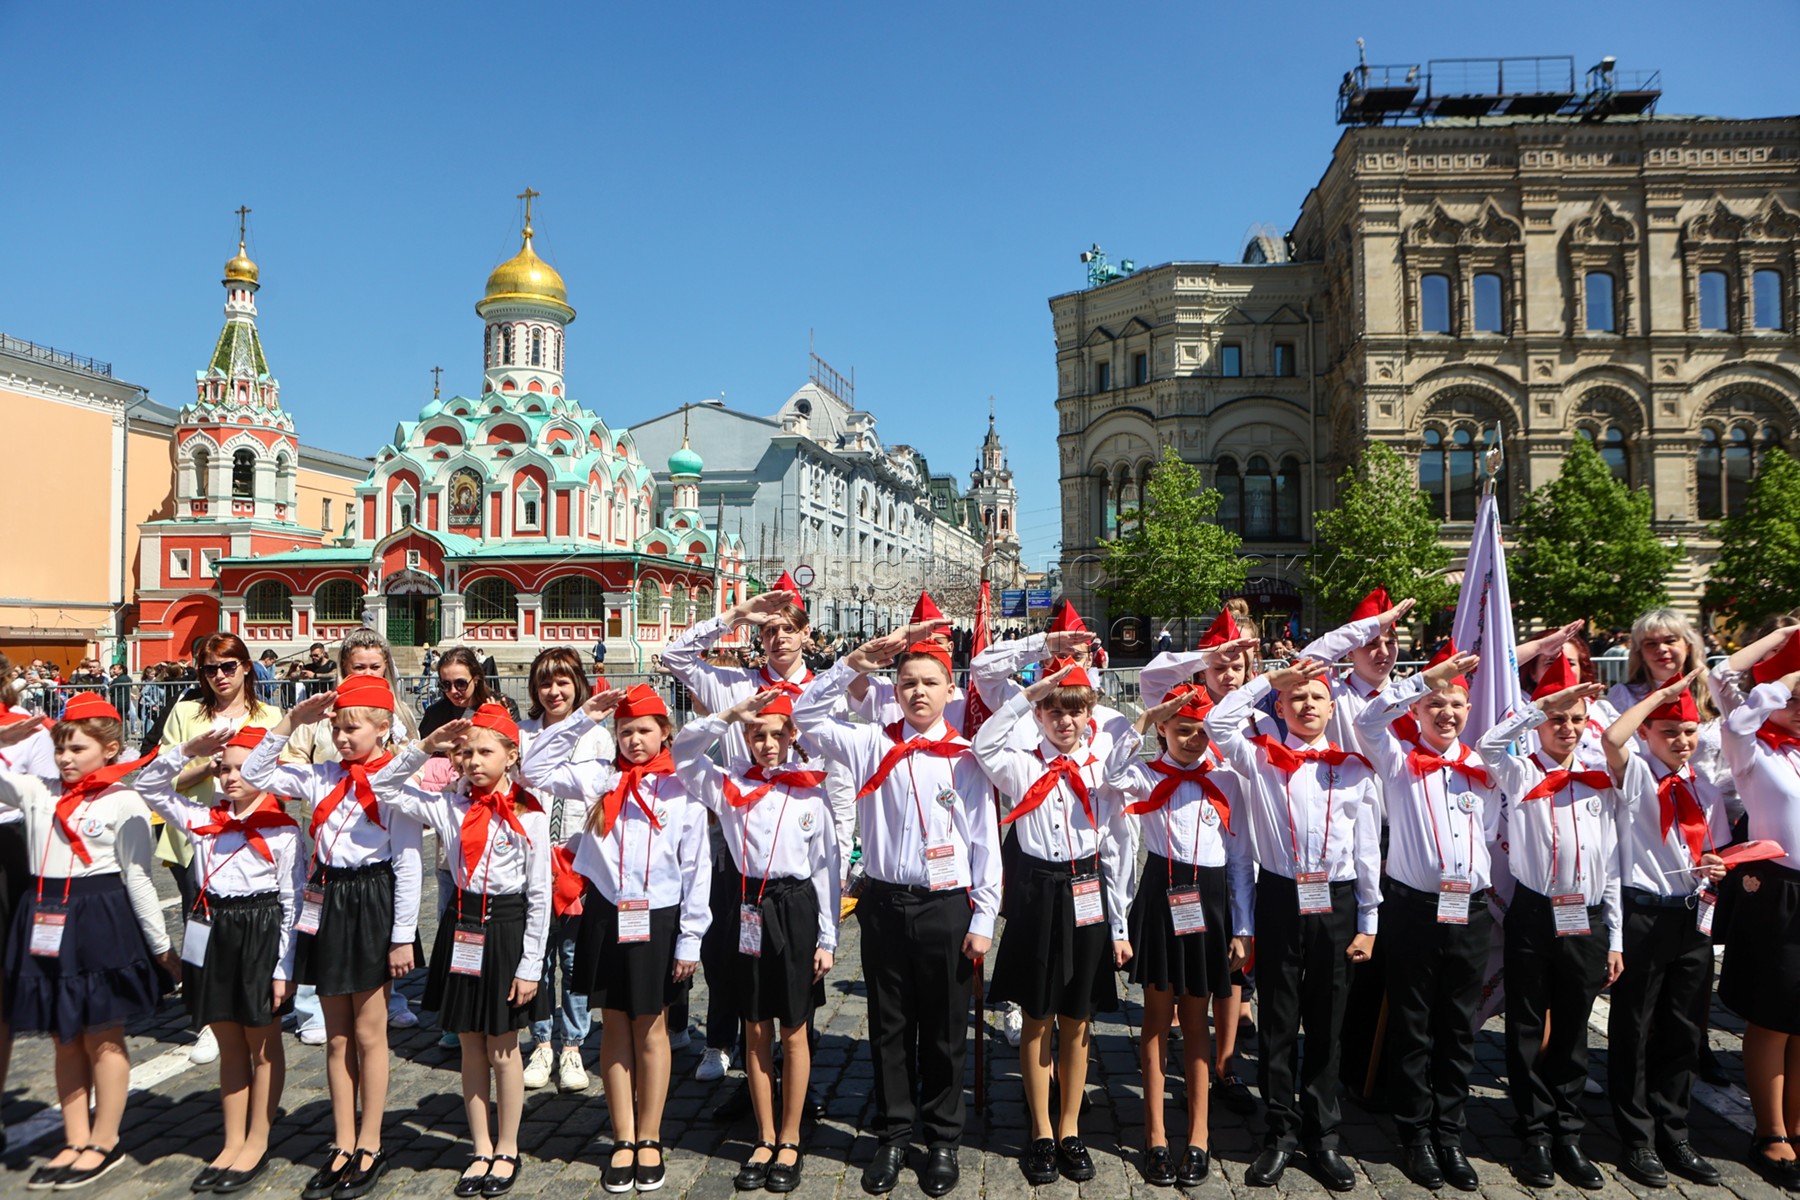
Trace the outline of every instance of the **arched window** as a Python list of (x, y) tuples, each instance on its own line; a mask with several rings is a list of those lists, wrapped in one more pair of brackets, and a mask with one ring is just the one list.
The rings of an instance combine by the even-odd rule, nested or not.
[(530, 355), (530, 366), (542, 366), (542, 332), (535, 329), (531, 332)]
[(1718, 520), (1724, 515), (1721, 484), (1722, 470), (1722, 452), (1718, 431), (1709, 426), (1701, 430), (1701, 442), (1696, 462), (1696, 484), (1698, 517), (1703, 520)]
[(511, 325), (501, 327), (501, 341), (502, 351), (501, 360), (503, 365), (510, 364), (513, 359), (513, 331)]
[(1784, 328), (1782, 295), (1783, 276), (1778, 270), (1763, 269), (1753, 272), (1753, 325), (1756, 330), (1780, 330)]
[(699, 585), (694, 589), (693, 610), (693, 616), (696, 621), (702, 621), (710, 619), (715, 613), (711, 589), (704, 585)]
[(1472, 433), (1466, 428), (1458, 428), (1452, 436), (1448, 459), (1448, 476), (1450, 488), (1450, 519), (1454, 521), (1472, 521), (1475, 515), (1478, 485), (1478, 471), (1477, 454)]
[(295, 478), (292, 461), (288, 454), (284, 451), (277, 455), (276, 466), (276, 486), (275, 499), (280, 503), (291, 504), (296, 502), (295, 487)]
[(1600, 271), (1587, 272), (1584, 279), (1585, 293), (1585, 327), (1588, 332), (1616, 332), (1617, 326), (1614, 279), (1611, 273)]
[(250, 586), (245, 595), (245, 618), (248, 623), (289, 623), (292, 618), (291, 594), (286, 586), (275, 580), (262, 580)]
[(203, 444), (195, 448), (192, 457), (194, 480), (192, 495), (196, 498), (206, 498), (210, 493), (211, 484), (210, 475), (210, 454)]
[(255, 454), (245, 447), (236, 451), (233, 456), (232, 475), (232, 494), (234, 498), (251, 499), (255, 498)]
[(658, 585), (653, 579), (645, 579), (640, 581), (637, 600), (637, 619), (642, 624), (655, 624), (660, 622), (662, 593)]
[[(1481, 492), (1483, 455), (1492, 442), (1492, 435), (1484, 439), (1468, 426), (1459, 426), (1447, 435), (1437, 428), (1427, 427), (1419, 467), (1419, 487), (1431, 500), (1433, 511), (1444, 521), (1473, 521)], [(1506, 512), (1503, 469), (1495, 482), (1503, 518)]]
[(1242, 514), (1243, 510), (1242, 483), (1237, 462), (1229, 457), (1220, 459), (1216, 473), (1216, 487), (1222, 496), (1217, 518), (1219, 526), (1230, 531), (1242, 533)]
[(686, 627), (691, 621), (689, 609), (689, 593), (685, 584), (678, 583), (672, 586), (671, 597), (671, 624), (675, 627)]
[(502, 577), (488, 576), (464, 586), (464, 620), (471, 623), (517, 622), (517, 597), (513, 585)]
[(1302, 490), (1300, 466), (1296, 458), (1290, 457), (1282, 461), (1275, 483), (1275, 537), (1282, 540), (1299, 540), (1301, 536)]
[(350, 580), (334, 579), (320, 585), (314, 594), (314, 620), (318, 622), (352, 622), (360, 619), (360, 602), (363, 594)]
[(1424, 446), (1419, 459), (1419, 488), (1430, 500), (1433, 513), (1441, 520), (1446, 512), (1444, 447), (1442, 432), (1435, 428), (1426, 428), (1423, 436)]
[(1249, 540), (1268, 540), (1274, 533), (1274, 480), (1267, 460), (1261, 456), (1254, 456), (1248, 460), (1243, 477), (1243, 536)]
[(1701, 330), (1712, 331), (1723, 331), (1729, 329), (1728, 306), (1728, 276), (1724, 271), (1706, 270), (1699, 273), (1699, 304), (1698, 325)]
[(1420, 328), (1423, 333), (1449, 334), (1452, 328), (1451, 319), (1450, 278), (1445, 274), (1431, 273), (1422, 276), (1420, 286)]
[(1501, 333), (1505, 331), (1503, 312), (1503, 289), (1501, 276), (1494, 273), (1478, 273), (1473, 278), (1473, 324), (1475, 332)]
[(605, 617), (605, 593), (603, 585), (598, 581), (586, 576), (565, 576), (551, 584), (545, 591), (543, 597), (544, 619), (548, 621), (596, 621)]

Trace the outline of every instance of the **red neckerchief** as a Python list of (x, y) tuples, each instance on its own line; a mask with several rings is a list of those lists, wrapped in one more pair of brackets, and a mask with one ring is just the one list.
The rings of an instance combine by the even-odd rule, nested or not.
[(911, 754), (921, 752), (952, 759), (964, 752), (969, 746), (952, 731), (944, 738), (936, 740), (919, 735), (902, 742), (901, 733), (906, 727), (904, 722), (895, 722), (885, 727), (885, 733), (893, 744), (884, 755), (873, 775), (860, 787), (856, 798), (860, 799), (876, 791), (899, 763)]
[(380, 820), (378, 801), (369, 779), (370, 775), (386, 766), (393, 757), (388, 751), (377, 756), (358, 762), (339, 763), (345, 773), (343, 777), (328, 795), (314, 807), (310, 825), (310, 833), (316, 842), (320, 830), (341, 801), (354, 789), (356, 800), (368, 820), (378, 828), (385, 828)]
[(1326, 748), (1297, 750), (1288, 747), (1268, 735), (1258, 735), (1249, 739), (1262, 748), (1267, 756), (1270, 764), (1287, 775), (1291, 775), (1304, 764), (1322, 761), (1332, 766), (1340, 765), (1352, 758), (1373, 770), (1367, 759), (1359, 753), (1344, 750), (1328, 742)]
[(240, 816), (234, 814), (228, 805), (218, 805), (209, 810), (210, 823), (190, 829), (193, 834), (205, 836), (221, 836), (235, 831), (243, 835), (247, 844), (266, 861), (273, 863), (273, 854), (261, 831), (265, 829), (288, 827), (297, 827), (298, 823), (281, 808), (280, 803), (275, 797), (265, 794), (260, 796), (249, 811)]
[(1434, 771), (1447, 768), (1460, 774), (1470, 781), (1491, 788), (1494, 784), (1491, 776), (1485, 768), (1470, 762), (1468, 747), (1456, 742), (1458, 757), (1453, 760), (1444, 758), (1421, 745), (1408, 753), (1408, 763), (1414, 775), (1422, 777)]
[(1546, 778), (1523, 796), (1521, 803), (1549, 796), (1573, 783), (1579, 783), (1597, 791), (1603, 791), (1612, 786), (1611, 776), (1606, 771), (1570, 771), (1557, 769), (1546, 772)]
[(1403, 742), (1416, 747), (1422, 747), (1422, 733), (1415, 717), (1410, 713), (1402, 713), (1393, 723), (1391, 727), (1393, 734)]
[[(1047, 763), (1045, 773), (1028, 788), (1018, 804), (998, 822), (1002, 825), (1010, 825), (1038, 807), (1058, 786), (1059, 781), (1066, 779), (1092, 826), (1097, 827), (1088, 789), (1081, 772), (1083, 768), (1098, 760), (1090, 753), (1082, 764), (1078, 764), (1067, 756), (1059, 754), (1055, 759)], [(1043, 758), (1042, 750), (1033, 750), (1041, 762)]]
[(1672, 827), (1678, 821), (1682, 836), (1688, 847), (1694, 863), (1698, 864), (1705, 849), (1707, 834), (1706, 819), (1689, 782), (1683, 773), (1670, 772), (1658, 782), (1661, 833), (1665, 842)]
[(1150, 770), (1164, 777), (1155, 785), (1147, 799), (1127, 806), (1125, 810), (1128, 814), (1139, 815), (1161, 809), (1167, 805), (1181, 784), (1185, 782), (1197, 784), (1219, 814), (1224, 832), (1230, 834), (1229, 801), (1218, 785), (1206, 777), (1216, 768), (1212, 762), (1204, 758), (1194, 767), (1186, 769), (1155, 759), (1147, 765)]
[(1800, 737), (1776, 726), (1767, 720), (1756, 732), (1754, 736), (1779, 754), (1791, 749), (1800, 749)]
[(675, 773), (669, 748), (665, 747), (651, 759), (642, 764), (629, 764), (619, 757), (614, 764), (621, 773), (620, 780), (603, 801), (603, 815), (600, 833), (602, 839), (609, 834), (623, 808), (625, 798), (628, 793), (658, 832), (663, 828), (652, 807), (644, 801), (638, 786), (645, 776), (653, 774), (666, 775)]
[(777, 680), (772, 677), (766, 666), (759, 668), (761, 683), (759, 690), (775, 690), (794, 697), (800, 696), (804, 690), (805, 685), (811, 683), (814, 677), (810, 669), (806, 670), (800, 683), (795, 683), (790, 680)]
[(790, 787), (808, 788), (818, 786), (827, 780), (827, 773), (822, 771), (784, 770), (778, 767), (774, 776), (769, 776), (761, 765), (753, 765), (744, 775), (745, 779), (762, 784), (748, 792), (743, 792), (729, 775), (724, 782), (724, 791), (729, 805), (735, 809), (751, 806), (778, 784)]
[(135, 760), (108, 765), (91, 772), (72, 783), (66, 784), (54, 807), (54, 820), (63, 833), (73, 854), (85, 864), (91, 864), (92, 857), (69, 820), (77, 808), (126, 776), (150, 762), (157, 755), (153, 753)]
[(507, 788), (491, 792), (471, 787), (470, 806), (463, 819), (461, 829), (461, 847), (466, 879), (472, 881), (476, 869), (486, 849), (490, 819), (498, 819), (524, 838), (526, 834), (517, 814), (519, 807), (531, 812), (538, 807), (534, 798), (514, 781)]

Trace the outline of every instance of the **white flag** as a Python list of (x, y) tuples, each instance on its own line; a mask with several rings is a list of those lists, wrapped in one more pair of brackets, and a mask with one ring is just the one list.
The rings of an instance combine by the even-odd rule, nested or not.
[(1496, 501), (1491, 493), (1481, 498), (1453, 625), (1453, 640), (1459, 652), (1479, 654), (1481, 663), (1471, 678), (1470, 712), (1464, 739), (1471, 742), (1517, 710), (1521, 696), (1510, 592)]

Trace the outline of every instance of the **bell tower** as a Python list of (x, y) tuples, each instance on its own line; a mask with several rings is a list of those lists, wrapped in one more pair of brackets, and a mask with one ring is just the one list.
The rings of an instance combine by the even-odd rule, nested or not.
[(484, 297), (475, 308), (484, 321), (484, 392), (521, 396), (536, 393), (559, 398), (564, 394), (564, 340), (566, 327), (575, 318), (562, 277), (536, 254), (533, 244), (532, 202), (541, 194), (528, 187), (517, 197), (526, 203), (521, 248), (517, 255), (496, 267), (487, 280)]

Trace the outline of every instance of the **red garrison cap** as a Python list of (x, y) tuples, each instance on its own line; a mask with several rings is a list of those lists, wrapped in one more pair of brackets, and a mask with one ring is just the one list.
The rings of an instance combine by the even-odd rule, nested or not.
[(1230, 609), (1223, 609), (1209, 626), (1196, 647), (1202, 650), (1212, 648), (1240, 638), (1242, 635)]
[(907, 647), (905, 654), (927, 654), (939, 660), (944, 666), (946, 670), (953, 673), (953, 669), (949, 650), (940, 643), (935, 641), (917, 641)]
[(1073, 604), (1065, 599), (1061, 608), (1049, 627), (1049, 632), (1068, 632), (1073, 631), (1086, 632), (1087, 628)]
[(253, 749), (263, 741), (268, 731), (264, 728), (252, 726), (245, 726), (237, 731), (235, 735), (225, 744), (227, 748), (234, 747)]
[(782, 716), (791, 717), (793, 712), (792, 697), (784, 692), (759, 711), (760, 716)]
[(81, 692), (70, 698), (65, 707), (60, 720), (70, 721), (94, 718), (121, 720), (119, 711), (95, 692)]
[(614, 711), (615, 718), (620, 721), (647, 716), (668, 716), (668, 709), (660, 693), (647, 684), (637, 684), (628, 689), (624, 698)]
[(1386, 587), (1377, 587), (1363, 598), (1351, 613), (1350, 620), (1355, 621), (1379, 615), (1394, 606)]
[[(1452, 638), (1444, 643), (1443, 647), (1433, 656), (1427, 664), (1427, 669), (1434, 667), (1458, 655), (1458, 651)], [(1470, 684), (1466, 676), (1458, 675), (1451, 680), (1453, 686), (1461, 687), (1466, 692), (1470, 690)]]
[(1684, 688), (1676, 699), (1652, 710), (1646, 720), (1668, 720), (1680, 722), (1700, 722), (1700, 715), (1695, 700), (1690, 690)]
[(1083, 667), (1077, 665), (1072, 657), (1053, 657), (1044, 663), (1042, 670), (1045, 677), (1067, 667), (1074, 667), (1060, 682), (1058, 687), (1094, 687), (1091, 678)]
[(489, 703), (481, 705), (472, 716), (471, 721), (475, 727), (490, 729), (500, 733), (516, 745), (520, 740), (519, 730), (516, 723), (503, 705), (496, 703)]
[(792, 593), (795, 597), (794, 601), (800, 608), (805, 609), (805, 604), (803, 594), (801, 589), (788, 571), (784, 570), (776, 582), (772, 590)]
[(1551, 663), (1544, 669), (1532, 694), (1532, 699), (1537, 700), (1574, 686), (1580, 682), (1577, 668), (1569, 660), (1567, 655), (1559, 652)]
[(388, 681), (380, 675), (349, 675), (341, 681), (335, 690), (334, 706), (338, 708), (361, 707), (381, 709), (392, 713), (395, 708), (395, 701)]
[(1773, 682), (1800, 668), (1800, 628), (1796, 628), (1777, 652), (1751, 667), (1751, 674), (1756, 683), (1761, 684)]
[(1191, 684), (1181, 684), (1169, 691), (1163, 698), (1162, 703), (1166, 703), (1178, 696), (1187, 696), (1187, 702), (1175, 712), (1175, 716), (1198, 720), (1204, 720), (1213, 705), (1209, 694), (1204, 688)]
[(929, 620), (941, 619), (943, 614), (927, 592), (922, 591), (912, 611), (910, 623), (917, 623)]

